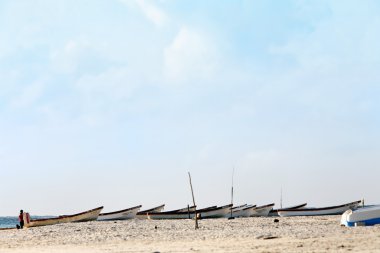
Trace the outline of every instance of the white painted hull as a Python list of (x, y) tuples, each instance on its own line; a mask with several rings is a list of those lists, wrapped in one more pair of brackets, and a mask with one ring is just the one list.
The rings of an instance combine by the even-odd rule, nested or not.
[[(241, 217), (249, 217), (249, 209), (247, 208), (252, 208), (257, 207), (254, 205), (245, 205), (238, 208), (233, 209), (232, 212), (232, 217), (236, 218)], [(231, 212), (229, 212), (226, 216), (227, 218), (231, 217)]]
[(374, 206), (370, 207), (365, 207), (360, 209), (354, 210), (348, 210), (344, 213), (343, 214), (341, 218), (341, 225), (344, 225), (348, 227), (359, 226), (370, 226), (378, 224), (380, 224), (380, 206)]
[(163, 205), (157, 206), (157, 207), (142, 211), (141, 211), (137, 213), (136, 218), (141, 219), (148, 219), (148, 214), (150, 213), (154, 213), (163, 211), (163, 210), (165, 206), (164, 203)]
[[(186, 212), (179, 212), (176, 210), (174, 211), (164, 212), (148, 213), (147, 216), (148, 219), (155, 219), (153, 220), (160, 219), (191, 219), (195, 218), (195, 213), (194, 211)], [(220, 207), (215, 207), (204, 209), (199, 210), (199, 213), (197, 210), (196, 214), (199, 219), (220, 218), (225, 217), (230, 211), (231, 204), (226, 206)]]
[(269, 212), (268, 216), (274, 217), (278, 217), (279, 215), (278, 216), (278, 211), (284, 210), (295, 209), (303, 208), (308, 205), (306, 204), (308, 203), (304, 203), (302, 204), (293, 206), (284, 208), (277, 209), (273, 209)]
[(141, 206), (137, 206), (132, 208), (116, 212), (101, 214), (98, 216), (97, 220), (100, 221), (122, 220), (123, 220), (135, 218), (138, 211), (140, 210)]
[(260, 206), (247, 209), (247, 216), (245, 217), (267, 217), (270, 211), (273, 208), (274, 204), (269, 204), (271, 205)]
[(148, 214), (147, 218), (152, 220), (165, 219), (191, 219), (195, 217), (194, 212), (187, 213), (182, 212), (180, 213), (167, 214), (165, 213), (159, 214), (161, 213), (153, 214), (155, 213)]
[(233, 205), (228, 205), (218, 209), (212, 210), (200, 212), (201, 213), (197, 214), (200, 219), (218, 218), (221, 218), (226, 217), (227, 214), (230, 213), (231, 207)]
[(94, 209), (84, 212), (72, 215), (58, 216), (60, 217), (50, 218), (44, 219), (30, 220), (29, 215), (28, 213), (24, 213), (24, 222), (25, 222), (24, 226), (28, 228), (29, 227), (44, 226), (49, 225), (53, 225), (62, 223), (77, 222), (93, 221), (97, 219), (103, 207), (99, 207), (99, 208)]
[(331, 215), (335, 215), (342, 214), (346, 211), (350, 209), (356, 209), (360, 203), (360, 201), (355, 201), (357, 202), (354, 202), (339, 206), (320, 208), (304, 208), (289, 210), (278, 211), (279, 216), (283, 217), (296, 216), (310, 216)]

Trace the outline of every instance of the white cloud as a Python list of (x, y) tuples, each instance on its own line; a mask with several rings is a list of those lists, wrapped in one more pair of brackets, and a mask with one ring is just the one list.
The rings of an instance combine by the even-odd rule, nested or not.
[(333, 70), (336, 66), (345, 65), (355, 65), (363, 63), (371, 63), (380, 61), (380, 52), (375, 44), (380, 38), (380, 20), (378, 16), (376, 8), (371, 9), (368, 1), (367, 4), (360, 4), (353, 2), (345, 4), (341, 4), (336, 2), (329, 2), (329, 9), (331, 12), (329, 16), (314, 23), (314, 30), (308, 33), (293, 38), (284, 45), (279, 47), (272, 47), (270, 50), (275, 54), (280, 54), (289, 55), (295, 58), (299, 64), (307, 68), (317, 70), (324, 69), (328, 71)]
[(215, 73), (218, 67), (218, 61), (219, 57), (217, 52), (216, 45), (206, 35), (188, 28), (186, 27), (182, 27), (172, 42), (164, 51), (164, 74), (167, 79), (172, 82), (182, 82), (186, 80), (197, 79), (195, 78), (207, 79), (211, 78)]
[(127, 110), (126, 105), (141, 83), (144, 78), (126, 67), (115, 67), (99, 74), (82, 76), (76, 83), (75, 87), (81, 97), (81, 111), (82, 119), (90, 125), (96, 125), (106, 118), (116, 114), (123, 110)]
[(10, 106), (15, 109), (28, 107), (32, 105), (41, 97), (42, 97), (45, 87), (45, 80), (38, 80), (30, 85), (26, 86), (21, 92), (18, 96), (13, 97), (10, 102)]
[(147, 18), (155, 24), (155, 25), (160, 27), (164, 25), (168, 22), (168, 17), (163, 10), (162, 10), (156, 6), (152, 3), (154, 1), (140, 0), (132, 0), (134, 1), (128, 0), (119, 0), (123, 3), (129, 5), (134, 2), (140, 9), (146, 17)]

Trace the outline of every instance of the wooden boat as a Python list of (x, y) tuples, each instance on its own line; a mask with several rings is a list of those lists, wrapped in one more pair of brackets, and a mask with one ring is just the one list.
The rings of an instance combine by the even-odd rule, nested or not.
[(306, 208), (290, 209), (279, 211), (278, 212), (279, 216), (283, 217), (294, 216), (309, 216), (330, 215), (340, 215), (344, 213), (346, 211), (350, 209), (356, 209), (362, 201), (356, 201), (349, 203), (345, 204), (336, 206), (325, 207), (319, 208)]
[(149, 220), (150, 219), (190, 219), (195, 218), (195, 214), (196, 214), (198, 218), (202, 219), (213, 218), (218, 218), (225, 217), (225, 216), (229, 211), (232, 205), (231, 204), (229, 205), (220, 207), (214, 206), (201, 209), (194, 211), (182, 211), (182, 212), (177, 210), (164, 212), (152, 212), (147, 214)]
[(27, 227), (32, 227), (50, 225), (60, 224), (61, 223), (78, 222), (93, 221), (97, 219), (103, 207), (99, 207), (94, 209), (76, 214), (56, 217), (43, 219), (36, 219), (34, 220), (30, 219), (30, 217), (29, 213), (24, 213), (24, 226)]
[(147, 218), (147, 214), (153, 212), (160, 212), (164, 209), (165, 205), (166, 204), (162, 204), (162, 205), (155, 207), (146, 210), (140, 211), (137, 213), (136, 217), (141, 219), (145, 219)]
[(359, 226), (372, 226), (378, 224), (380, 224), (380, 205), (376, 205), (376, 206), (365, 207), (355, 210), (348, 210), (344, 212), (341, 218), (341, 225), (344, 225), (348, 227)]
[(182, 209), (173, 210), (170, 212), (184, 212), (193, 211), (195, 210), (196, 206), (189, 206), (191, 207), (180, 208)]
[(198, 218), (203, 219), (217, 218), (221, 218), (226, 217), (227, 214), (230, 213), (231, 208), (233, 205), (231, 204), (229, 204), (224, 206), (218, 207), (213, 207), (197, 210), (197, 212)]
[(269, 213), (268, 216), (279, 216), (278, 213), (278, 211), (283, 211), (291, 209), (295, 209), (304, 208), (307, 204), (308, 203), (304, 203), (302, 204), (289, 207), (276, 209), (272, 209)]
[(228, 218), (230, 218), (231, 216), (231, 211), (232, 209), (232, 217), (237, 218), (238, 217), (248, 217), (249, 208), (252, 208), (257, 206), (255, 205), (250, 205), (244, 204), (246, 205), (235, 206), (237, 207), (232, 207), (229, 213), (225, 216)]
[(100, 213), (97, 219), (99, 221), (121, 220), (132, 219), (136, 217), (138, 211), (140, 210), (141, 206), (141, 205), (118, 211), (111, 212), (105, 213)]
[(253, 206), (244, 208), (243, 211), (245, 211), (245, 217), (255, 217), (264, 216), (264, 217), (268, 216), (269, 212), (273, 209), (274, 203), (270, 204), (261, 206)]

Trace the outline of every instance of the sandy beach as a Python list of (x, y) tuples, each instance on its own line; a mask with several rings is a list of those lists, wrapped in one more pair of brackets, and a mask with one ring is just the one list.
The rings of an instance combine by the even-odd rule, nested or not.
[(224, 219), (200, 220), (200, 229), (194, 231), (194, 220), (141, 220), (137, 219), (122, 221), (74, 223), (32, 228), (20, 230), (6, 230), (0, 231), (0, 252), (137, 252), (380, 252), (380, 226), (348, 228), (339, 226), (340, 216), (325, 216), (321, 217), (303, 217), (277, 218), (280, 222), (274, 222), (274, 218), (245, 218), (230, 220)]

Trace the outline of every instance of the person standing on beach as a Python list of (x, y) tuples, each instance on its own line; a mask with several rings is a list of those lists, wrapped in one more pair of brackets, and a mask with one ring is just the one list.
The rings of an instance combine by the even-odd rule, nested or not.
[(23, 212), (23, 210), (20, 210), (19, 220), (20, 224), (20, 228), (22, 229), (24, 225)]

